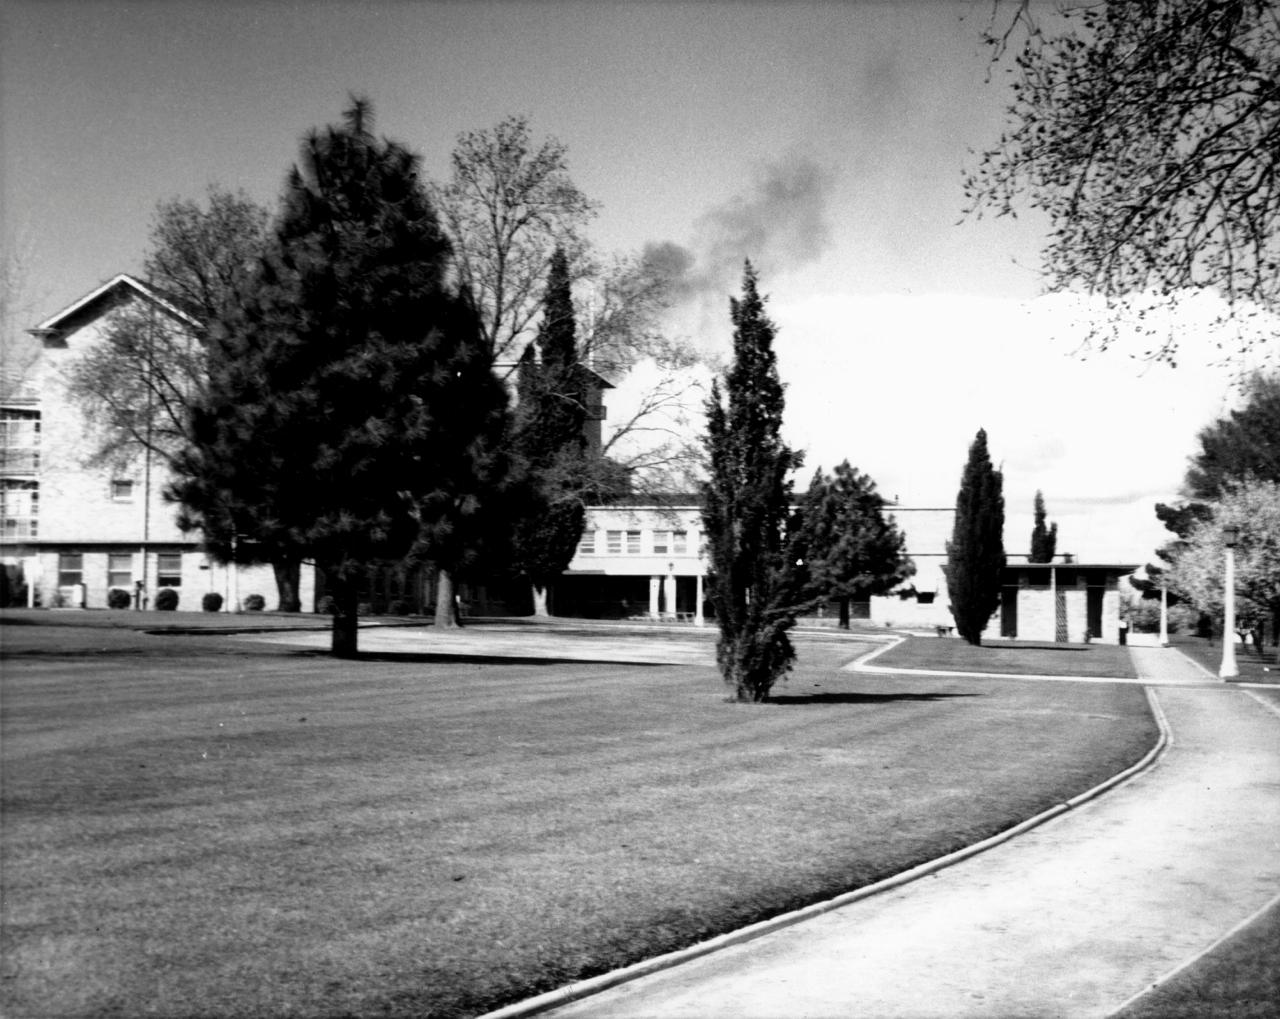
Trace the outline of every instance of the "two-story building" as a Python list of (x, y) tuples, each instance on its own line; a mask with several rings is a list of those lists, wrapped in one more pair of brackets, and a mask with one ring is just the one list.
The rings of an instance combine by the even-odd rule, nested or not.
[[(176, 508), (162, 497), (169, 476), (163, 457), (146, 447), (127, 457), (100, 457), (97, 425), (67, 391), (68, 373), (75, 360), (102, 342), (119, 315), (142, 310), (161, 327), (188, 336), (193, 323), (182, 309), (139, 280), (122, 273), (30, 330), (42, 341), (42, 355), (27, 386), (10, 390), (0, 407), (0, 491), (4, 499), (0, 517), (0, 552), (11, 591), (25, 587), (27, 603), (47, 607), (107, 607), (111, 591), (124, 592), (136, 606), (152, 604), (158, 591), (168, 588), (177, 593), (179, 609), (200, 609), (205, 592), (222, 594), (224, 611), (233, 611), (251, 594), (261, 595), (269, 607), (276, 602), (276, 583), (269, 565), (229, 569), (210, 560), (201, 549), (199, 536), (179, 530)], [(304, 568), (300, 594), (307, 609), (313, 604), (314, 573)]]
[(555, 587), (556, 614), (597, 618), (628, 618), (639, 617), (704, 622), (706, 601), (705, 578), (707, 573), (700, 506), (690, 497), (671, 496), (669, 503), (647, 499), (588, 509), (586, 526), (574, 557)]

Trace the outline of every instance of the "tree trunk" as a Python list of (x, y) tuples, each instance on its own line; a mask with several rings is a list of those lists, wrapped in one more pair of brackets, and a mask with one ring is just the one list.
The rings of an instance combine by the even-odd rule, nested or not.
[(839, 608), (838, 628), (846, 630), (850, 629), (850, 597), (842, 597), (838, 598)]
[(456, 628), (460, 626), (453, 579), (450, 573), (440, 568), (437, 572), (436, 605), (434, 624), (437, 628), (444, 629)]
[(549, 605), (549, 585), (540, 586), (535, 582), (531, 584), (533, 603), (533, 617), (545, 618), (550, 616)]
[(358, 650), (358, 590), (356, 584), (329, 575), (328, 580), (329, 593), (333, 601), (333, 612), (331, 652), (336, 658), (355, 658)]
[(299, 595), (301, 558), (294, 556), (280, 556), (272, 561), (278, 593), (278, 611), (287, 612), (301, 612), (301, 604)]

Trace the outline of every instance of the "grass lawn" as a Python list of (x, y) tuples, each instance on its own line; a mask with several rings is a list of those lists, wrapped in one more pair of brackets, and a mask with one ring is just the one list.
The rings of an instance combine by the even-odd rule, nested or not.
[(1280, 998), (1280, 909), (1277, 905), (1212, 952), (1117, 1015), (1116, 1019), (1275, 1019)]
[(769, 705), (731, 705), (713, 668), (493, 660), (476, 655), (347, 661), (219, 636), (148, 636), (121, 629), (4, 625), (0, 630), (3, 895), (0, 1012), (16, 1016), (455, 1016), (472, 1014), (852, 889), (982, 838), (1089, 787), (1142, 757), (1157, 735), (1138, 685), (864, 676), (837, 671), (863, 647), (832, 637), (799, 637), (800, 666)]
[(1001, 640), (984, 640), (981, 646), (973, 646), (958, 638), (908, 637), (904, 642), (876, 658), (873, 663), (877, 667), (1005, 674), (1025, 674), (1130, 679), (1137, 678), (1127, 648), (1099, 643), (1081, 644), (1024, 642)]
[[(1256, 683), (1280, 684), (1280, 669), (1275, 650), (1268, 645), (1265, 655), (1260, 655), (1251, 642), (1248, 646), (1236, 645), (1236, 657), (1239, 680)], [(1220, 640), (1178, 634), (1170, 637), (1170, 644), (1204, 666), (1212, 675), (1217, 675), (1222, 659), (1222, 645)]]

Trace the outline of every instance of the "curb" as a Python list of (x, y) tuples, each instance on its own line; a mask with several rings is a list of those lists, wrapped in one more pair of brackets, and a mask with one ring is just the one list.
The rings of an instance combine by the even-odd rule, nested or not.
[[(1157, 742), (1139, 761), (1094, 787), (986, 839), (872, 884), (693, 945), (549, 991), (481, 1015), (476, 1019), (522, 1019), (589, 996), (648, 975), (672, 968), (723, 949), (742, 944), (850, 904), (900, 887), (990, 850), (1089, 802), (1152, 767), (1173, 743), (1173, 736), (1154, 689), (1149, 686), (1144, 689), (1159, 730)], [(864, 661), (895, 646), (896, 641), (858, 660)]]
[(1115, 1008), (1107, 1013), (1104, 1019), (1111, 1019), (1152, 993), (1228, 941), (1280, 904), (1279, 893), (1260, 908), (1240, 922), (1204, 949), (1179, 964), (1159, 977), (1149, 985), (1127, 999)]
[(1221, 684), (1224, 680), (1201, 663), (1184, 652), (1177, 648), (1172, 648), (1175, 652), (1201, 672), (1211, 680)]
[[(1260, 908), (1233, 927), (1201, 951), (1186, 959), (1160, 976), (1150, 984), (1131, 996), (1106, 1014), (1105, 1019), (1118, 1015), (1170, 981), (1221, 946), (1272, 909), (1280, 904), (1279, 893)], [(1246, 689), (1243, 693), (1280, 717), (1280, 708), (1277, 704)]]

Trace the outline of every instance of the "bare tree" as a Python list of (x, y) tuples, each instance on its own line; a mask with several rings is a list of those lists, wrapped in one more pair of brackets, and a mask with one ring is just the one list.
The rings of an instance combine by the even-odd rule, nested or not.
[(148, 452), (170, 466), (190, 439), (190, 408), (204, 390), (207, 379), (205, 348), (197, 337), (197, 323), (172, 306), (160, 307), (149, 301), (136, 301), (114, 312), (100, 344), (92, 345), (67, 366), (64, 379), (68, 393), (96, 430), (85, 460), (128, 464)]
[(582, 246), (582, 231), (597, 209), (568, 177), (565, 145), (551, 137), (535, 147), (526, 116), (509, 115), (494, 128), (464, 133), (459, 137), (452, 155), (451, 180), (432, 189), (444, 227), (452, 240), (459, 283), (469, 289), (480, 310), (483, 334), (493, 361), (516, 359), (531, 337), (530, 331), (539, 312), (551, 254), (558, 245), (574, 260)]
[(116, 312), (101, 342), (67, 367), (68, 390), (97, 428), (97, 442), (91, 456), (127, 460), (148, 450), (169, 463), (189, 440), (189, 411), (208, 386), (205, 342), (210, 331), (226, 321), (243, 301), (253, 270), (264, 249), (269, 213), (242, 193), (210, 185), (204, 206), (194, 200), (172, 199), (159, 203), (155, 213), (142, 278), (158, 301), (136, 302)]
[(697, 438), (709, 371), (696, 347), (665, 332), (663, 320), (671, 302), (671, 282), (660, 266), (643, 257), (619, 257), (596, 263), (588, 274), (577, 309), (582, 328), (581, 355), (585, 363), (614, 383), (627, 385), (629, 399), (620, 402), (617, 416), (606, 422), (602, 456), (627, 473), (632, 486), (642, 491), (689, 488), (702, 460), (701, 445)]
[(1280, 167), (1280, 9), (1270, 0), (1137, 0), (1066, 7), (1047, 20), (1034, 15), (1029, 1), (996, 3), (986, 37), (998, 61), (1016, 49), (1008, 129), (965, 181), (969, 209), (1011, 214), (1023, 203), (1048, 215), (1051, 230), (1044, 256), (1044, 273), (1049, 290), (1080, 290), (1103, 299), (1109, 314), (1091, 337), (1102, 348), (1114, 339), (1120, 322), (1145, 330), (1152, 344), (1146, 356), (1174, 362), (1180, 341), (1150, 309), (1175, 306), (1192, 294), (1211, 292), (1224, 303), (1216, 324), (1235, 329), (1234, 346), (1246, 349), (1270, 333), (1251, 320), (1261, 312), (1280, 312)]
[(666, 335), (661, 323), (670, 303), (674, 280), (659, 259), (642, 256), (602, 256), (593, 250), (584, 230), (598, 208), (569, 177), (566, 146), (555, 138), (534, 142), (526, 117), (512, 115), (491, 129), (462, 134), (452, 155), (452, 175), (448, 183), (434, 186), (433, 195), (454, 248), (456, 273), (476, 298), (492, 359), (515, 366), (535, 337), (552, 253), (562, 248), (568, 261), (578, 324), (578, 359), (614, 385), (626, 385), (628, 398), (619, 416), (605, 422), (602, 469), (627, 476), (634, 487), (667, 489), (688, 482), (701, 453), (693, 439), (705, 392), (700, 357), (692, 345)]

